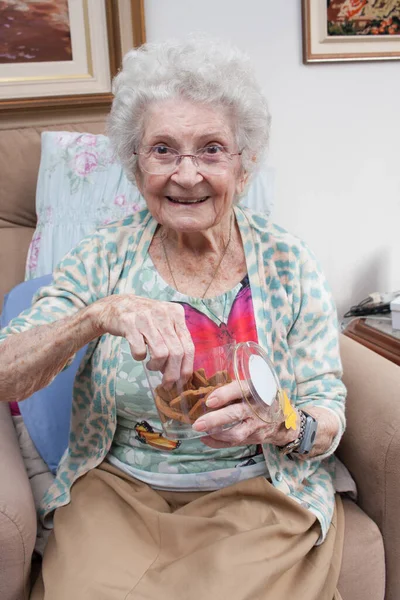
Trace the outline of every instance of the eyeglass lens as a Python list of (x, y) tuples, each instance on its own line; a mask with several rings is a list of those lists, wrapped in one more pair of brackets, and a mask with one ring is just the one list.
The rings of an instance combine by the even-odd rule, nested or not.
[(139, 155), (142, 168), (147, 172), (154, 174), (164, 174), (171, 173), (180, 165), (182, 161), (190, 159), (199, 172), (214, 174), (223, 174), (231, 161), (231, 157), (223, 147), (208, 147), (200, 150), (195, 154), (182, 154), (171, 148), (162, 146), (160, 147), (145, 147)]

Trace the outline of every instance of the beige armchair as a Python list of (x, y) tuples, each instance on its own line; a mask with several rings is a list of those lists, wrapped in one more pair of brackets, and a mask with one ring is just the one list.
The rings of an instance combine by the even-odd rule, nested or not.
[[(400, 520), (397, 515), (398, 498), (400, 493), (400, 465), (398, 460), (400, 443), (400, 368), (348, 338), (342, 336), (342, 355), (345, 373), (344, 379), (349, 391), (347, 409), (348, 427), (338, 452), (339, 456), (356, 480), (359, 492), (358, 505), (345, 497), (345, 544), (338, 588), (345, 600), (398, 600), (400, 596), (400, 536)], [(31, 563), (36, 534), (36, 517), (32, 494), (8, 407), (5, 403), (0, 403), (0, 600), (20, 600), (29, 598)], [(2, 293), (23, 279), (23, 269), (28, 245), (35, 223), (35, 185), (40, 153), (40, 128), (26, 128), (2, 132), (0, 139), (0, 171), (3, 175), (0, 198), (0, 307), (2, 300)], [(103, 122), (52, 125), (51, 129), (102, 132)]]
[[(385, 600), (398, 600), (400, 596), (400, 527), (399, 510), (400, 488), (400, 367), (347, 337), (341, 336), (341, 350), (344, 369), (344, 381), (348, 389), (347, 410), (347, 429), (338, 450), (338, 455), (348, 468), (357, 483), (358, 491), (358, 507), (373, 520), (383, 538), (386, 585)], [(365, 528), (355, 520), (346, 512), (346, 534), (341, 579), (344, 600), (357, 598), (372, 599), (371, 588), (379, 579), (380, 557), (374, 531), (365, 522)], [(352, 573), (357, 573), (357, 577), (353, 577)]]

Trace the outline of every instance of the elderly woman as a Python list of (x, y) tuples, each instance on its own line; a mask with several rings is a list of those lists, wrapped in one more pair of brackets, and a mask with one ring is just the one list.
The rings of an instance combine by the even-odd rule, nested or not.
[[(205, 598), (326, 600), (339, 597), (336, 589), (343, 539), (343, 514), (333, 486), (334, 453), (344, 429), (344, 399), (334, 306), (324, 276), (306, 245), (262, 216), (240, 207), (239, 200), (264, 155), (269, 135), (269, 113), (246, 58), (240, 52), (217, 41), (151, 43), (128, 53), (114, 84), (115, 97), (110, 117), (110, 134), (122, 164), (145, 198), (148, 210), (103, 228), (81, 242), (56, 268), (51, 286), (39, 290), (32, 307), (1, 332), (0, 398), (20, 401), (47, 384), (70, 363), (75, 353), (88, 343), (87, 352), (76, 376), (69, 446), (60, 463), (56, 479), (42, 501), (42, 517), (47, 523), (54, 516), (54, 527), (44, 555), (42, 574), (31, 593), (34, 600), (201, 599)], [(296, 428), (260, 421), (245, 403), (231, 403), (238, 395), (234, 385), (219, 387), (207, 403), (214, 409), (193, 423), (194, 432), (214, 432), (199, 438), (175, 443), (164, 438), (153, 402), (149, 399), (143, 362), (148, 353), (147, 368), (162, 371), (165, 387), (192, 374), (195, 350), (205, 333), (211, 346), (242, 339), (259, 342), (274, 363), (281, 385), (296, 408)]]

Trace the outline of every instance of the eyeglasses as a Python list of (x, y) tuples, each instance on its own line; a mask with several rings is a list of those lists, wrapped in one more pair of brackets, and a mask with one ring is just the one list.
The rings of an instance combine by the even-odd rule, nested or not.
[(139, 157), (139, 164), (141, 168), (149, 174), (160, 175), (172, 174), (177, 168), (184, 158), (190, 158), (197, 169), (201, 174), (216, 175), (220, 175), (224, 174), (232, 161), (233, 156), (240, 156), (243, 152), (232, 153), (225, 147), (218, 145), (213, 145), (207, 146), (198, 150), (193, 154), (180, 154), (177, 150), (161, 144), (153, 146), (143, 146), (140, 152), (132, 152)]

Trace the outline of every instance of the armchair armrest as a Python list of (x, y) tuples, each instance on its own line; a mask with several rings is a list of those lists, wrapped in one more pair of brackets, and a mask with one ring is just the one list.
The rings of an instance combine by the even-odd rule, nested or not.
[(337, 454), (346, 465), (356, 482), (359, 494), (358, 504), (377, 524), (383, 535), (386, 561), (386, 600), (394, 600), (400, 598), (400, 572), (398, 568), (400, 561), (400, 520), (397, 515), (400, 497), (400, 367), (342, 334), (340, 341), (344, 373), (343, 379), (348, 391), (346, 412), (347, 416), (347, 428), (340, 445)]
[(37, 521), (32, 493), (20, 451), (8, 405), (0, 401), (0, 599), (5, 600), (21, 600), (28, 597), (30, 568), (33, 549), (35, 544)]

